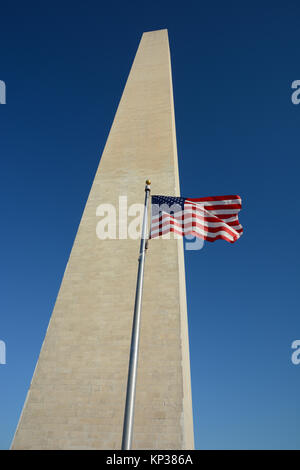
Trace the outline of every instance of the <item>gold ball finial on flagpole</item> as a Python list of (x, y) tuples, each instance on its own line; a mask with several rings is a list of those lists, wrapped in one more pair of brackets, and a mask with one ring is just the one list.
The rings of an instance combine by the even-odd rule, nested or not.
[(151, 180), (149, 179), (147, 179), (146, 182), (147, 185), (151, 185)]

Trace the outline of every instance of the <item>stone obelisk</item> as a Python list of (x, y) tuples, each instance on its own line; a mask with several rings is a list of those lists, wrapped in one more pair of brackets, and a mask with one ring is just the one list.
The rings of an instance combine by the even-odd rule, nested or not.
[[(116, 239), (98, 239), (96, 228), (100, 219), (97, 209), (101, 204), (112, 204), (116, 209), (118, 226), (119, 196), (127, 196), (127, 207), (137, 203), (143, 204), (145, 179), (151, 178), (153, 194), (180, 195), (168, 30), (158, 30), (143, 34), (101, 158), (72, 249), (31, 384), (12, 445), (12, 449), (120, 449), (121, 444), (137, 270), (137, 261), (140, 241), (119, 235), (117, 226)], [(184, 260), (182, 240), (150, 239), (146, 257), (133, 439), (132, 449), (192, 449), (194, 445)], [(128, 214), (129, 223), (133, 214)]]

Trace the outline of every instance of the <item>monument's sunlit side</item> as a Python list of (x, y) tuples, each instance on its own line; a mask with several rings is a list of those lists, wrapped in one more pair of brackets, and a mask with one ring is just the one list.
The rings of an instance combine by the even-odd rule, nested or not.
[[(99, 219), (96, 213), (98, 205), (107, 203), (119, 208), (119, 196), (127, 196), (128, 204), (143, 203), (145, 179), (150, 178), (152, 193), (180, 195), (170, 57), (167, 29), (143, 34), (87, 202), (76, 237), (13, 443), (11, 449), (120, 449), (121, 445), (134, 300), (135, 296), (139, 239), (123, 238), (100, 240), (95, 229)], [(194, 445), (184, 262), (182, 240), (150, 240), (146, 259), (132, 449), (192, 449)]]

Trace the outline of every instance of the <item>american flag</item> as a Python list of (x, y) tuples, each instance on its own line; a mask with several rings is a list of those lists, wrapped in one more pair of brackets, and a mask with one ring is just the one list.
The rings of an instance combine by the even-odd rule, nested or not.
[(241, 209), (241, 199), (239, 195), (218, 196), (202, 198), (192, 198), (174, 197), (158, 195), (152, 195), (152, 214), (151, 221), (150, 238), (156, 238), (169, 232), (173, 232), (179, 236), (192, 235), (211, 242), (220, 239), (233, 243), (242, 235), (243, 229), (238, 220), (238, 214)]

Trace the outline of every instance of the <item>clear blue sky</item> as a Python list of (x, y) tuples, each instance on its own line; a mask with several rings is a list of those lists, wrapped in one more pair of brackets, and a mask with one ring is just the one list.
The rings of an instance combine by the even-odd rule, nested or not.
[(291, 342), (300, 338), (299, 302), (299, 240), (300, 107), (291, 103), (291, 82), (300, 78), (299, 42), (300, 7), (297, 1), (219, 2), (188, 1), (73, 2), (1, 2), (0, 77), (7, 84), (7, 105), (0, 105), (1, 207), (1, 255), (0, 338), (7, 344), (7, 365), (0, 365), (0, 447), (8, 449), (19, 418), (86, 199), (136, 50), (143, 31), (168, 28), (171, 48), (178, 147), (182, 195), (192, 197), (240, 193), (244, 201), (240, 219), (244, 227), (244, 236), (234, 245), (221, 241), (185, 253), (189, 320), (193, 402), (196, 447), (200, 449), (300, 448), (299, 411), (300, 367), (291, 363)]

